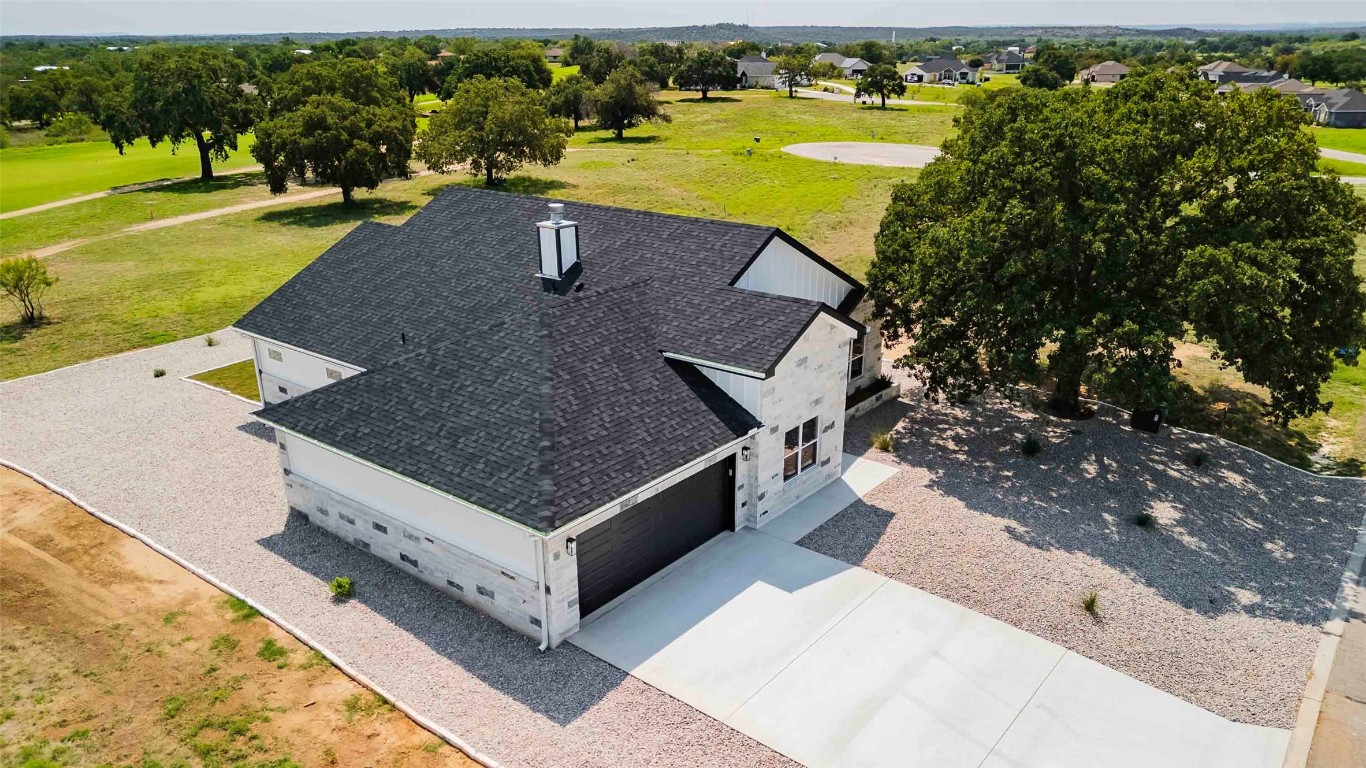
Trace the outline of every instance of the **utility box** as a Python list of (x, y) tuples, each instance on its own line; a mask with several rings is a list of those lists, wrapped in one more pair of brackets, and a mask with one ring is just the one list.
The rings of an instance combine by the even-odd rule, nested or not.
[(1154, 434), (1159, 432), (1165, 421), (1166, 411), (1165, 407), (1153, 407), (1149, 408), (1137, 408), (1132, 412), (1130, 424), (1132, 428)]

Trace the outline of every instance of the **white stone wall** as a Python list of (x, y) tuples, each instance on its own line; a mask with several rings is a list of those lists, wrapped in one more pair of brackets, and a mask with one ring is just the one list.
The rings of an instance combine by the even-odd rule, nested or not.
[(333, 361), (259, 338), (250, 337), (253, 344), (255, 364), (259, 373), (262, 397), (266, 404), (277, 403), (362, 372), (362, 368)]
[(873, 305), (871, 300), (865, 299), (850, 314), (850, 319), (863, 325), (868, 329), (865, 336), (865, 356), (863, 372), (859, 377), (848, 381), (846, 394), (851, 394), (857, 390), (872, 384), (880, 372), (883, 355), (882, 339), (880, 329), (880, 322), (872, 320)]
[[(763, 429), (755, 438), (752, 459), (740, 474), (745, 476), (746, 492), (752, 494), (741, 518), (744, 524), (759, 527), (840, 476), (849, 348), (854, 331), (843, 324), (823, 315), (814, 322), (780, 362), (774, 376), (764, 382), (761, 399)], [(784, 432), (814, 417), (818, 419), (817, 465), (787, 481), (783, 481)]]

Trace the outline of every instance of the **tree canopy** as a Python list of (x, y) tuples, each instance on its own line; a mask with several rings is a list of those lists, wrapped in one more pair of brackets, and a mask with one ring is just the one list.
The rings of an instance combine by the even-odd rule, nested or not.
[(700, 91), (702, 100), (708, 99), (709, 90), (733, 88), (738, 78), (736, 63), (720, 51), (711, 49), (701, 49), (695, 51), (684, 60), (675, 77), (678, 87), (682, 89), (695, 89)]
[(194, 141), (200, 157), (201, 179), (213, 179), (212, 160), (224, 161), (238, 146), (238, 136), (252, 129), (258, 104), (254, 96), (241, 87), (246, 81), (246, 69), (242, 62), (215, 48), (174, 46), (155, 46), (139, 51), (132, 67), (132, 79), (107, 112), (99, 117), (112, 142), (120, 152), (137, 139), (145, 136), (153, 147), (166, 140), (174, 150), (184, 141)]
[(285, 193), (291, 175), (301, 180), (310, 174), (322, 182), (340, 187), (346, 204), (352, 202), (354, 188), (375, 189), (384, 178), (408, 175), (416, 124), (414, 109), (393, 77), (370, 62), (358, 59), (335, 59), (297, 66), (279, 78), (272, 88), (271, 117), (258, 125), (252, 155), (263, 165), (272, 194)]
[(470, 175), (483, 175), (487, 186), (499, 183), (527, 162), (550, 167), (563, 158), (570, 130), (568, 120), (548, 115), (541, 96), (514, 79), (477, 77), (462, 84), (446, 107), (432, 118), (417, 150), (417, 157), (431, 170), (444, 173), (461, 163), (468, 163)]
[(1160, 405), (1169, 396), (1176, 340), (1190, 334), (1213, 345), (1216, 357), (1270, 392), (1270, 411), (1284, 419), (1330, 408), (1318, 397), (1342, 350), (1358, 350), (1366, 336), (1366, 295), (1353, 269), (1354, 237), (1366, 227), (1366, 206), (1345, 183), (1317, 172), (1318, 151), (1297, 101), (1268, 90), (1220, 95), (1187, 72), (1163, 72), (1127, 79), (1109, 89), (1003, 89), (973, 103), (959, 117), (959, 132), (915, 181), (898, 185), (882, 222), (867, 282), (889, 339), (910, 341), (899, 364), (917, 369), (928, 395), (964, 399), (991, 386), (1052, 379), (1052, 408), (1076, 415), (1084, 381), (1143, 405)]
[(881, 98), (881, 107), (886, 108), (886, 100), (888, 96), (902, 96), (906, 90), (906, 85), (900, 74), (893, 65), (885, 64), (875, 64), (870, 66), (856, 84), (855, 93), (855, 99), (862, 95), (875, 95)]
[(811, 57), (800, 55), (788, 55), (779, 57), (775, 61), (775, 77), (780, 84), (785, 85), (789, 93), (789, 98), (795, 98), (795, 87), (810, 82), (813, 78), (813, 63)]
[(622, 138), (624, 131), (648, 121), (670, 122), (671, 118), (661, 107), (654, 97), (654, 91), (648, 82), (632, 67), (624, 66), (611, 73), (604, 82), (593, 91), (589, 106), (599, 125), (612, 131), (618, 139)]
[(476, 77), (517, 79), (530, 89), (547, 89), (552, 83), (553, 75), (545, 60), (543, 50), (537, 45), (514, 45), (501, 44), (483, 46), (459, 59), (452, 67), (443, 85), (441, 95), (446, 100), (454, 93), (462, 82)]
[(1019, 77), (1019, 82), (1023, 87), (1049, 90), (1058, 90), (1067, 84), (1055, 71), (1042, 66), (1034, 66), (1026, 69)]
[(586, 119), (591, 114), (589, 109), (593, 85), (585, 76), (573, 74), (553, 84), (547, 93), (547, 109), (551, 115), (571, 120), (575, 131), (579, 128), (580, 121)]

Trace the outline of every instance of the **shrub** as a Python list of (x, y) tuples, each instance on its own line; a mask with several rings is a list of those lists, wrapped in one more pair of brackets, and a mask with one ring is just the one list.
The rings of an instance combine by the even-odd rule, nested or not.
[(206, 346), (211, 347), (217, 346), (219, 343), (217, 339), (212, 335), (208, 335), (205, 339)]
[(45, 131), (45, 135), (51, 144), (79, 143), (100, 138), (100, 130), (86, 115), (79, 113), (70, 113), (54, 121)]
[(1141, 512), (1134, 516), (1133, 521), (1137, 526), (1145, 528), (1150, 528), (1155, 526), (1156, 522), (1155, 518), (1149, 512)]
[(1038, 455), (1042, 450), (1042, 443), (1035, 435), (1031, 434), (1025, 437), (1020, 444), (1020, 449), (1023, 454), (1028, 457), (1033, 457)]
[(338, 576), (333, 579), (329, 586), (330, 591), (333, 597), (339, 600), (344, 600), (350, 598), (354, 592), (354, 582), (348, 577)]
[(1082, 600), (1082, 607), (1089, 613), (1094, 614), (1098, 613), (1099, 603), (1099, 598), (1097, 590), (1091, 590), (1083, 595)]
[(1196, 451), (1189, 454), (1187, 458), (1189, 464), (1193, 467), (1198, 468), (1203, 466), (1209, 462), (1209, 458), (1208, 454), (1202, 451)]
[(36, 325), (45, 318), (42, 299), (47, 290), (58, 282), (58, 278), (48, 274), (46, 262), (33, 256), (25, 256), (0, 259), (0, 289), (19, 312), (21, 322), (28, 325)]
[(890, 453), (894, 447), (893, 441), (889, 432), (884, 431), (876, 432), (872, 435), (872, 445), (875, 449)]
[(166, 370), (163, 368), (155, 368), (153, 371), (153, 378), (160, 378), (166, 376)]

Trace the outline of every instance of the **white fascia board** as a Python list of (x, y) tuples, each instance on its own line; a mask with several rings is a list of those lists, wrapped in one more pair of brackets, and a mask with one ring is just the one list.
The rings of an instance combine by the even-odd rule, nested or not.
[(366, 369), (353, 363), (342, 361), (317, 352), (299, 347), (246, 331), (235, 326), (231, 326), (230, 329), (244, 336), (278, 346), (333, 363), (364, 373)]
[(718, 370), (724, 371), (751, 378), (760, 379), (768, 379), (767, 375), (763, 373), (715, 362), (677, 353), (667, 352), (661, 352), (664, 357)]
[(452, 500), (469, 507), (473, 510), (502, 522), (522, 529), (540, 538), (548, 538), (556, 532), (545, 533), (467, 500), (425, 484), (399, 473), (341, 450), (333, 446), (280, 426), (253, 414), (257, 420), (291, 436), (312, 444), (369, 467), (426, 491)]

